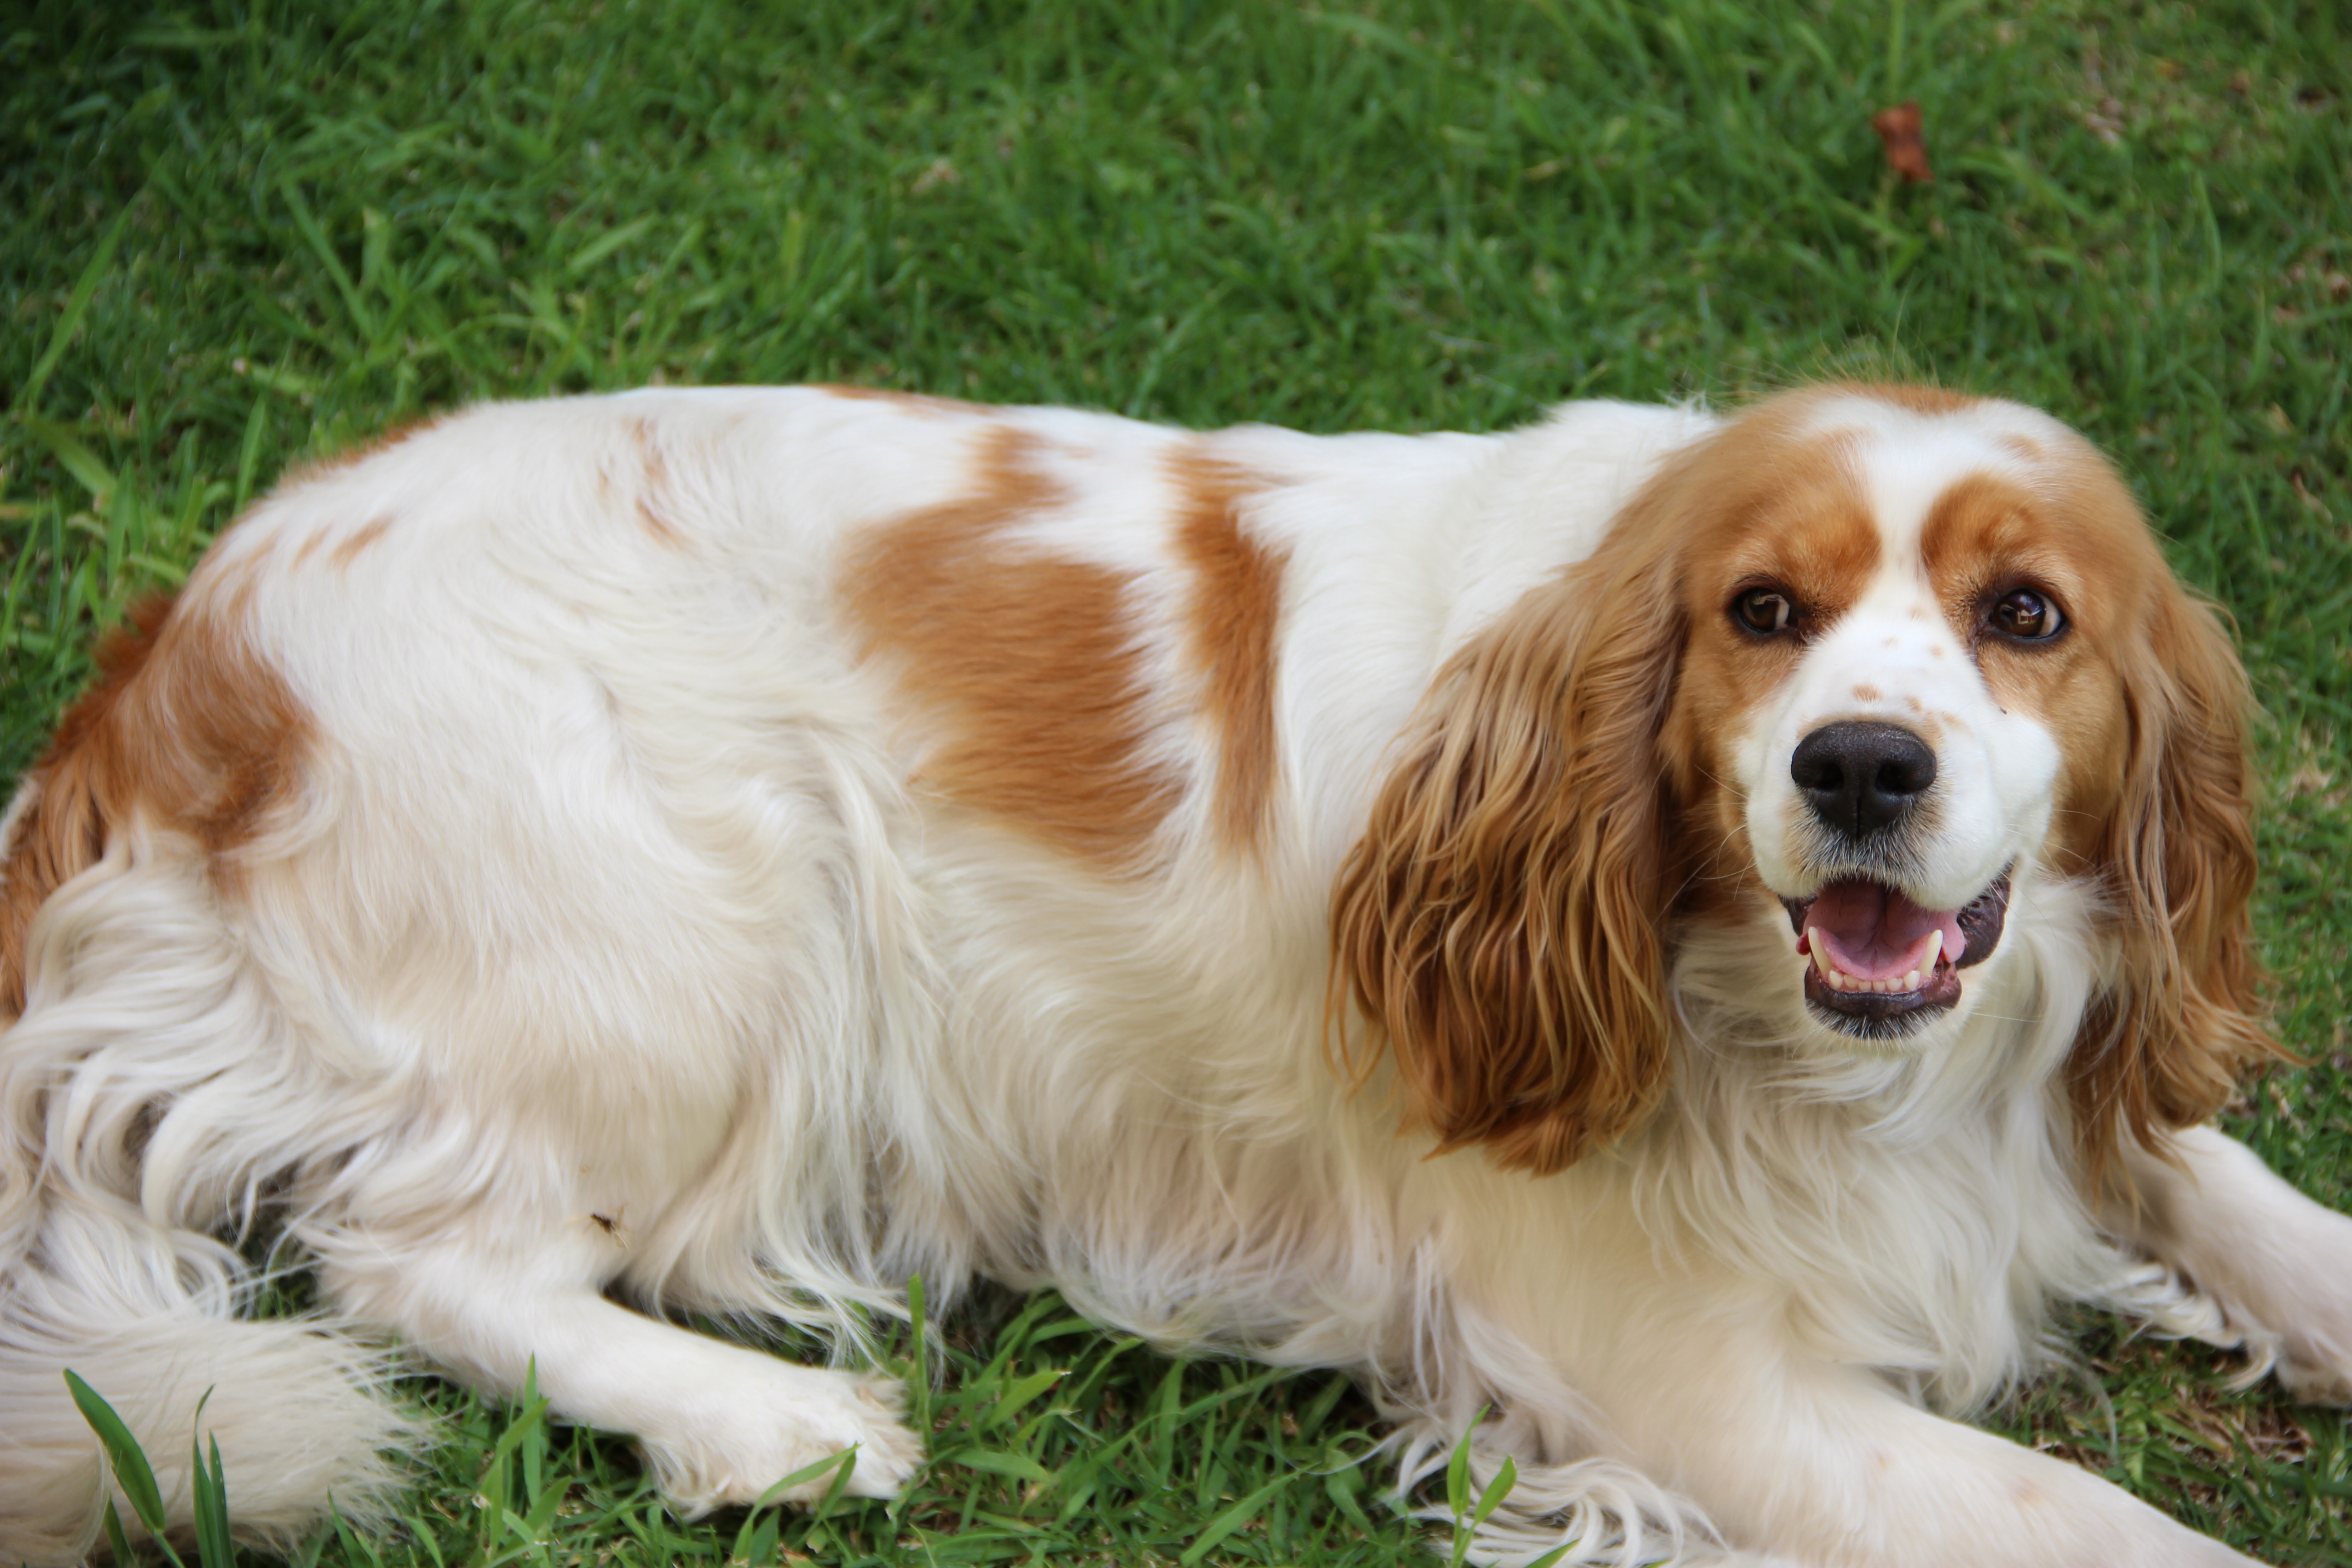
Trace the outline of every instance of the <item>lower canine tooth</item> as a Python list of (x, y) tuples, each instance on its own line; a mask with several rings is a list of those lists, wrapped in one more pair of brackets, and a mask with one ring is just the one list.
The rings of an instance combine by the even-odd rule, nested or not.
[(1942, 931), (1938, 929), (1931, 932), (1931, 940), (1919, 968), (1921, 973), (1932, 973), (1940, 957), (1943, 942)]
[(1833, 973), (1822, 942), (1817, 931), (1808, 928), (1808, 945), (1811, 958), (1825, 978)]

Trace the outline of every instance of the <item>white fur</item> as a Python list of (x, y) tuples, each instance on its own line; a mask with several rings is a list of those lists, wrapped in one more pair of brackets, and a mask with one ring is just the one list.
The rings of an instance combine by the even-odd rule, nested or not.
[[(891, 1491), (920, 1459), (885, 1385), (723, 1344), (613, 1303), (778, 1316), (856, 1335), (856, 1309), (898, 1311), (908, 1275), (948, 1301), (976, 1276), (1059, 1288), (1087, 1313), (1169, 1346), (1237, 1345), (1276, 1363), (1350, 1368), (1402, 1425), (1407, 1478), (1429, 1472), (1484, 1404), (1474, 1471), (1517, 1458), (1521, 1487), (1480, 1538), (1490, 1559), (1521, 1562), (1573, 1540), (1567, 1562), (2217, 1564), (2242, 1561), (2084, 1473), (1926, 1412), (1974, 1406), (2044, 1365), (2050, 1296), (2110, 1297), (2195, 1327), (2199, 1302), (2127, 1260), (2106, 1234), (2138, 1239), (2194, 1278), (2305, 1387), (2343, 1394), (2352, 1374), (2352, 1223), (2312, 1209), (2218, 1133), (2192, 1142), (2198, 1182), (2147, 1165), (2154, 1223), (2084, 1212), (2053, 1078), (2102, 972), (2083, 887), (2022, 875), (2000, 953), (1929, 1049), (1856, 1053), (1783, 1005), (1797, 965), (1778, 911), (1678, 951), (1675, 1083), (1650, 1126), (1540, 1181), (1400, 1138), (1378, 1089), (1353, 1097), (1323, 1060), (1329, 889), (1408, 717), (1444, 658), (1522, 594), (1592, 549), (1630, 489), (1713, 422), (1701, 412), (1584, 403), (1507, 437), (1220, 434), (1209, 449), (1265, 479), (1247, 527), (1286, 557), (1276, 697), (1279, 788), (1255, 855), (1217, 840), (1213, 735), (1181, 652), (1184, 585), (1161, 459), (1190, 437), (1094, 415), (918, 408), (809, 391), (711, 391), (483, 408), (274, 497), (219, 544), (183, 603), (229, 603), (318, 724), (299, 810), (249, 855), (244, 891), (223, 896), (185, 838), (134, 821), (33, 922), (26, 1009), (0, 1044), (0, 1559), (64, 1562), (89, 1544), (101, 1489), (57, 1371), (72, 1364), (117, 1400), (171, 1471), (205, 1387), (244, 1523), (284, 1539), (335, 1498), (348, 1515), (387, 1485), (377, 1453), (411, 1440), (351, 1331), (394, 1333), (453, 1374), (510, 1391), (530, 1362), (559, 1414), (639, 1436), (667, 1493), (689, 1507), (751, 1499), (783, 1472), (854, 1442), (856, 1490)], [(963, 494), (983, 434), (1007, 421), (1034, 431), (1071, 504), (1024, 524), (1025, 541), (1130, 573), (1153, 754), (1183, 785), (1144, 879), (1108, 875), (923, 791), (926, 721), (855, 654), (834, 595), (843, 550), (877, 521)], [(1974, 739), (1944, 858), (1954, 887), (2039, 842), (2053, 768), (1961, 672), (1912, 687)], [(1897, 560), (1836, 652), (1817, 655), (1750, 742), (1759, 864), (1774, 876), (1769, 774), (1910, 605)], [(236, 1321), (251, 1270), (221, 1237), (260, 1209), (317, 1268), (338, 1318), (294, 1326)], [(1873, 474), (1887, 498), (1937, 489), (1976, 437), (1871, 406)], [(380, 517), (391, 525), (340, 570), (331, 551)]]

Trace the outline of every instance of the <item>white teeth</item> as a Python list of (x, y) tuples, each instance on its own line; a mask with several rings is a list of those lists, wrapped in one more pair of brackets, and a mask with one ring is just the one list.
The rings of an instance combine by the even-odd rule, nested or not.
[(1944, 938), (1940, 929), (1931, 932), (1929, 942), (1918, 965), (1901, 976), (1874, 981), (1847, 974), (1833, 964), (1819, 930), (1809, 926), (1805, 934), (1809, 954), (1826, 985), (1835, 991), (1895, 994), (1915, 992), (1933, 978), (1942, 952)]

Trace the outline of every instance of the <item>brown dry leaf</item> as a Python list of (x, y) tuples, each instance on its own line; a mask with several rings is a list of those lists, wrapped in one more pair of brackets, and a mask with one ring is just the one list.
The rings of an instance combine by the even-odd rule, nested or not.
[(1918, 100), (1913, 100), (1880, 111), (1873, 118), (1872, 126), (1883, 142), (1887, 166), (1911, 183), (1929, 183), (1933, 178), (1922, 134), (1923, 117)]
[(950, 186), (962, 183), (962, 177), (949, 157), (939, 157), (916, 177), (909, 188), (910, 195), (922, 195), (936, 187), (946, 185)]

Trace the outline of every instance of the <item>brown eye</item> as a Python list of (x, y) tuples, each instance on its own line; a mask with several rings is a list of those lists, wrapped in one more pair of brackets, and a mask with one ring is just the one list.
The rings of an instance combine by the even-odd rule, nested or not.
[(1787, 630), (1792, 619), (1793, 612), (1790, 601), (1781, 590), (1769, 587), (1758, 587), (1742, 592), (1735, 600), (1732, 609), (1735, 617), (1747, 630), (1760, 635), (1769, 636)]
[(2011, 638), (2032, 641), (2050, 640), (2067, 624), (2055, 601), (2032, 589), (2015, 589), (2001, 597), (1991, 609), (1990, 623), (1993, 629)]

